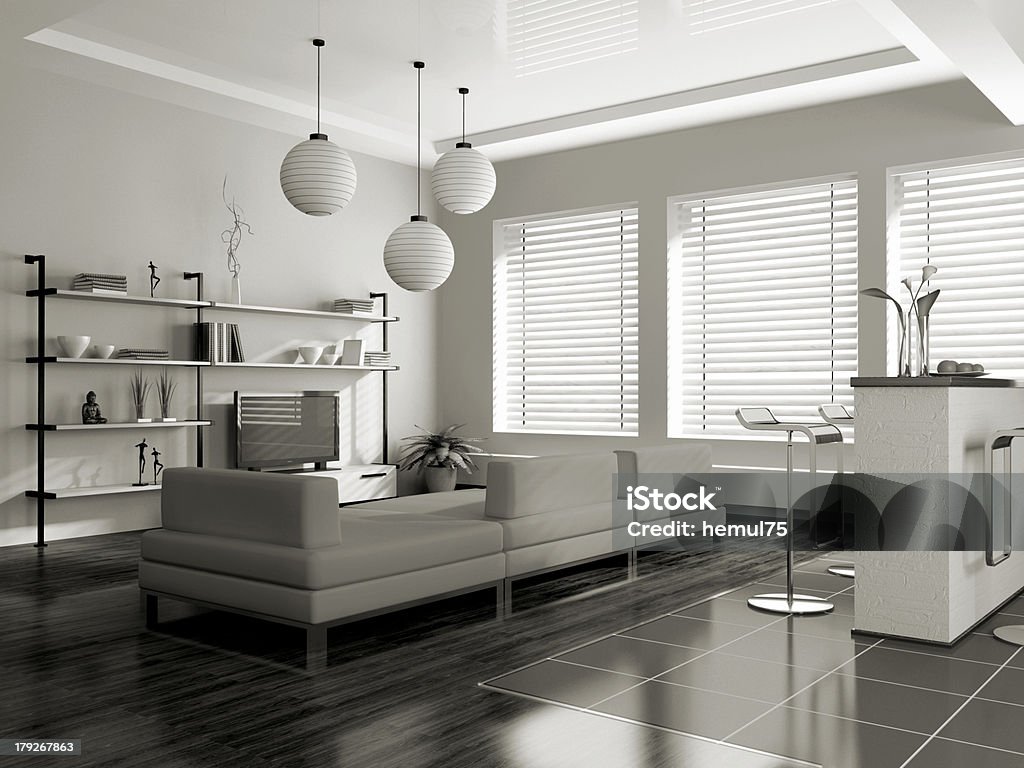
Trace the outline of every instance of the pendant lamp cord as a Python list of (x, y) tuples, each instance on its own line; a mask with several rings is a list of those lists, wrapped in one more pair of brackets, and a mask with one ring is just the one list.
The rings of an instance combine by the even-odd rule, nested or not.
[(317, 134), (321, 133), (321, 107), (320, 103), (321, 81), (321, 61), (320, 52), (322, 46), (317, 46)]
[(417, 216), (421, 215), (420, 201), (421, 167), (421, 77), (422, 67), (418, 67), (417, 70), (417, 162), (416, 167), (417, 189)]
[(462, 93), (462, 142), (465, 143), (466, 139), (465, 122), (466, 124), (466, 93)]

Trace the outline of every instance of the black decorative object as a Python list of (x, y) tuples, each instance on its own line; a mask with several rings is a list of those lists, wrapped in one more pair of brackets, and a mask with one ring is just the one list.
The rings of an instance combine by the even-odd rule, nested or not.
[(149, 447), (144, 437), (142, 441), (134, 446), (139, 449), (139, 480), (132, 486), (140, 487), (149, 485), (142, 480), (146, 465), (146, 461), (145, 450)]
[(151, 291), (150, 293), (151, 297), (155, 297), (155, 292), (157, 285), (161, 282), (161, 278), (156, 274), (159, 267), (153, 264), (153, 263), (150, 259), (148, 266), (151, 273), (150, 279), (151, 287)]
[(159, 484), (159, 476), (164, 466), (160, 461), (159, 458), (161, 454), (154, 446), (151, 453), (153, 460), (153, 484), (155, 485)]
[(94, 391), (89, 391), (86, 396), (86, 400), (82, 407), (82, 424), (103, 424), (107, 423), (107, 419), (102, 416), (100, 407), (96, 400), (97, 396)]

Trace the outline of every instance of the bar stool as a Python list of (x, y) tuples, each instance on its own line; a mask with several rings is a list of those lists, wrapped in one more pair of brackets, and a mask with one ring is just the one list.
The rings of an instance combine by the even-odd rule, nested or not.
[(786, 542), (787, 564), (787, 589), (785, 593), (770, 593), (757, 595), (748, 599), (748, 606), (760, 610), (791, 615), (820, 614), (834, 610), (834, 604), (823, 599), (794, 593), (793, 573), (794, 569), (794, 507), (792, 487), (793, 465), (793, 433), (798, 432), (807, 437), (809, 448), (809, 466), (813, 485), (816, 474), (816, 447), (821, 444), (841, 443), (842, 436), (838, 428), (829, 424), (804, 424), (779, 422), (768, 407), (737, 408), (735, 414), (740, 424), (747, 430), (787, 432), (787, 533)]
[[(831, 403), (819, 405), (817, 410), (823, 421), (839, 428), (846, 426), (851, 428), (854, 424), (854, 416), (850, 414), (846, 407), (840, 404)], [(848, 578), (855, 578), (855, 565), (845, 563), (827, 567), (827, 573)], [(844, 512), (840, 506), (840, 543), (845, 545), (845, 524), (846, 520)], [(837, 474), (841, 477), (843, 473), (842, 446), (838, 447), (837, 466)]]
[[(1009, 558), (1012, 553), (1012, 443), (1015, 438), (1024, 436), (1024, 428), (1012, 429), (997, 431), (989, 441), (986, 457), (987, 467), (988, 509), (992, 519), (988, 527), (986, 547), (986, 565), (997, 566)], [(997, 558), (994, 549), (994, 471), (995, 451), (1006, 450), (1003, 467), (1005, 476), (1003, 513), (1004, 517), (1004, 539), (1002, 551)], [(1024, 625), (1008, 625), (996, 628), (993, 632), (995, 637), (1005, 642), (1024, 647)]]

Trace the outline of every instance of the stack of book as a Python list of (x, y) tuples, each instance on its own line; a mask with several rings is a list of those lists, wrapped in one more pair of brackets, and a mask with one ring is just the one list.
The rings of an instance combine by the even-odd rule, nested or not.
[(153, 360), (169, 360), (169, 354), (168, 350), (140, 348), (122, 348), (118, 350), (116, 357), (120, 359)]
[(127, 277), (123, 275), (92, 273), (79, 273), (74, 277), (73, 290), (96, 293), (109, 294), (127, 294)]
[(390, 352), (386, 351), (367, 351), (364, 353), (365, 365), (376, 367), (380, 367), (389, 366), (391, 361)]
[(370, 298), (363, 299), (347, 298), (339, 298), (334, 300), (333, 307), (334, 312), (350, 314), (371, 314), (374, 309), (374, 301)]
[(241, 362), (245, 361), (238, 325), (233, 323), (213, 322), (194, 323), (195, 359), (212, 363)]

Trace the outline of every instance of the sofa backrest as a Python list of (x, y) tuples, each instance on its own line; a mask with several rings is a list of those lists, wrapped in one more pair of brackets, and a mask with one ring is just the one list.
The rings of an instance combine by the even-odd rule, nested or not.
[(307, 549), (335, 546), (341, 543), (337, 485), (335, 479), (288, 474), (197, 468), (173, 468), (164, 471), (161, 495), (162, 525), (167, 530), (243, 539)]
[(485, 513), (488, 517), (513, 518), (569, 508), (601, 503), (611, 503), (616, 465), (615, 455), (609, 453), (552, 456), (489, 462), (488, 467)]

